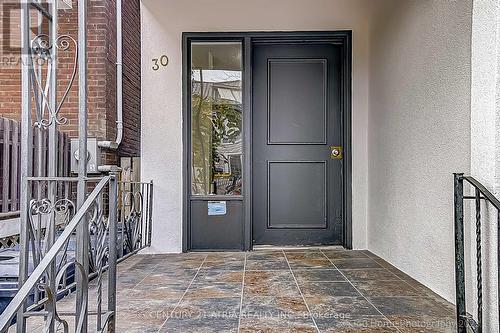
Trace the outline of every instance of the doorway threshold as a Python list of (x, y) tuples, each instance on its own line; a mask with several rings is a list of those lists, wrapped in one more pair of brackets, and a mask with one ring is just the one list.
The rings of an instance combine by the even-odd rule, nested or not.
[(253, 247), (253, 251), (279, 250), (334, 250), (342, 250), (346, 249), (343, 246), (339, 245), (322, 245), (300, 246), (287, 246), (267, 245), (254, 245)]

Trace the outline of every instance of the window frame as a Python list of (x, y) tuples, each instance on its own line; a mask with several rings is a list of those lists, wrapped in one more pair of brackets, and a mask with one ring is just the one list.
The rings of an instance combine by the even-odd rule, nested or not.
[(202, 44), (217, 43), (231, 43), (238, 44), (241, 49), (241, 109), (242, 117), (241, 115), (240, 133), (242, 144), (242, 148), (241, 155), (244, 160), (244, 146), (245, 104), (245, 88), (244, 47), (244, 39), (225, 39), (212, 39), (208, 40), (204, 39), (193, 39), (189, 41), (189, 51), (188, 55), (189, 59), (189, 67), (187, 71), (189, 76), (185, 78), (188, 80), (187, 101), (188, 101), (187, 112), (189, 119), (185, 119), (189, 135), (187, 145), (184, 147), (189, 149), (189, 159), (188, 163), (189, 173), (189, 184), (188, 193), (190, 198), (201, 199), (211, 198), (211, 200), (237, 200), (243, 198), (244, 184), (244, 167), (242, 163), (241, 188), (241, 194), (199, 194), (193, 193), (193, 176), (192, 172), (193, 160), (193, 117), (193, 105), (192, 101), (193, 95), (193, 81), (191, 76), (193, 71), (192, 62), (192, 45), (198, 43)]

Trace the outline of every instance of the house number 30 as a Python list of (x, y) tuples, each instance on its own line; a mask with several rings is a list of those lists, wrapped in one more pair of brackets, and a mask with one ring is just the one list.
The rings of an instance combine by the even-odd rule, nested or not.
[(167, 66), (169, 62), (169, 58), (165, 55), (163, 55), (159, 58), (152, 59), (153, 64), (152, 68), (154, 71), (158, 71), (161, 67), (165, 67)]

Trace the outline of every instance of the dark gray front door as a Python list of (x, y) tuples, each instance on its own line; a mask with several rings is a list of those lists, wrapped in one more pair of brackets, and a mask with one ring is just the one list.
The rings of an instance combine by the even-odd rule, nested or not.
[(331, 158), (332, 146), (340, 146), (342, 138), (340, 103), (340, 47), (332, 44), (294, 44), (284, 45), (256, 44), (253, 50), (253, 158), (252, 162), (253, 196), (253, 244), (280, 245), (342, 244), (342, 160)]

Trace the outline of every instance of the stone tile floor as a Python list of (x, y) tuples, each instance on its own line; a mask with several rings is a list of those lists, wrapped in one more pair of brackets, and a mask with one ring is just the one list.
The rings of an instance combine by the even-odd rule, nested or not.
[(119, 264), (117, 284), (117, 332), (313, 332), (454, 332), (455, 322), (454, 307), (436, 294), (380, 258), (367, 251), (349, 251), (338, 248), (318, 248), (294, 250), (259, 250), (247, 253), (241, 252), (192, 253), (173, 255), (136, 255)]

